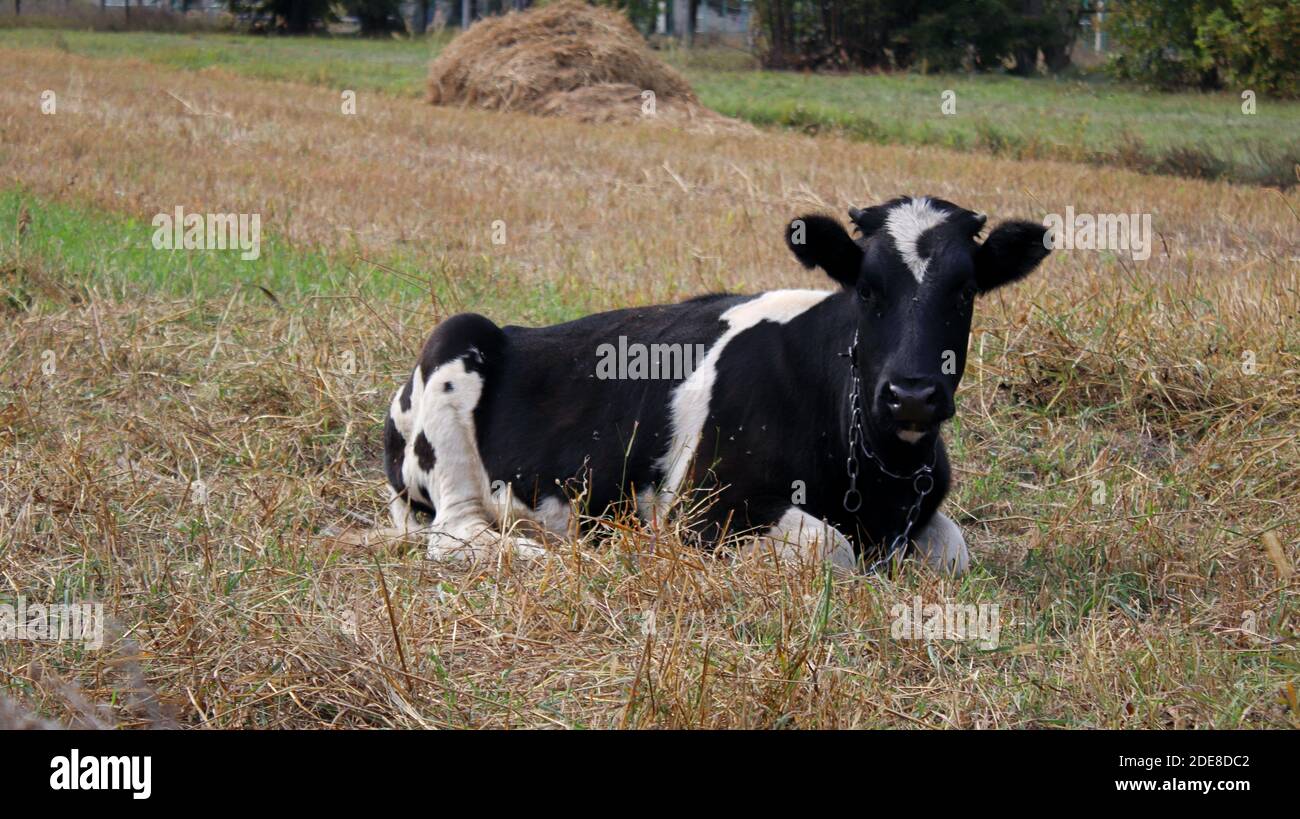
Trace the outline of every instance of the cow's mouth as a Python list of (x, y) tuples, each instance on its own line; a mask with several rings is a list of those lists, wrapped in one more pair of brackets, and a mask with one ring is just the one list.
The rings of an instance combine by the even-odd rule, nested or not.
[(899, 439), (909, 444), (916, 444), (925, 438), (934, 428), (930, 426), (917, 423), (899, 423), (897, 427), (896, 433)]

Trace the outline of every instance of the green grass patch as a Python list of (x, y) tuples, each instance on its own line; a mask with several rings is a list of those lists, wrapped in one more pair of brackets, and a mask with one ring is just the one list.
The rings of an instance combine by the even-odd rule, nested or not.
[[(722, 113), (762, 125), (788, 127), (811, 133), (832, 133), (872, 142), (928, 145), (1019, 158), (1047, 158), (1120, 165), (1143, 171), (1281, 185), (1295, 183), (1293, 167), (1300, 158), (1300, 102), (1259, 100), (1255, 115), (1243, 114), (1239, 97), (1226, 93), (1157, 94), (1096, 79), (898, 74), (890, 75), (826, 75), (773, 72), (687, 70), (687, 74), (705, 104)], [(952, 92), (953, 114), (944, 114), (945, 93)]]
[[(279, 297), (310, 296), (354, 288), (358, 281), (356, 264), (333, 255), (290, 247), (275, 237), (262, 234), (259, 259), (244, 261), (237, 250), (190, 251), (157, 249), (151, 244), (155, 229), (149, 222), (85, 207), (38, 198), (20, 190), (0, 190), (0, 258), (36, 260), (69, 284), (89, 284), (119, 295), (141, 287), (157, 292), (198, 297), (218, 295), (240, 284), (264, 288)], [(366, 289), (406, 287), (395, 278), (371, 276)], [(21, 210), (27, 213), (27, 226), (20, 235), (17, 227)]]
[(341, 89), (378, 91), (399, 96), (418, 96), (422, 93), (429, 60), (451, 39), (449, 34), (432, 35), (423, 39), (397, 38), (385, 40), (323, 36), (291, 38), (216, 33), (106, 32), (40, 29), (0, 29), (0, 47), (50, 48), (90, 58), (135, 58), (183, 70), (220, 69), (259, 79), (308, 83)]
[(244, 261), (239, 250), (167, 250), (153, 247), (154, 226), (148, 221), (110, 213), (95, 208), (38, 197), (18, 189), (0, 190), (0, 273), (13, 274), (0, 276), (0, 300), (23, 307), (42, 293), (35, 276), (75, 290), (92, 286), (104, 295), (126, 298), (132, 293), (150, 292), (199, 300), (222, 296), (239, 287), (260, 289), (276, 302), (292, 303), (319, 296), (358, 295), (366, 298), (417, 300), (440, 305), (449, 313), (470, 309), (487, 310), (501, 320), (529, 324), (549, 324), (571, 320), (598, 308), (591, 287), (570, 277), (560, 283), (527, 281), (524, 272), (508, 261), (482, 256), (463, 261), (439, 258), (419, 250), (388, 251), (370, 256), (295, 246), (263, 230), (259, 258)]

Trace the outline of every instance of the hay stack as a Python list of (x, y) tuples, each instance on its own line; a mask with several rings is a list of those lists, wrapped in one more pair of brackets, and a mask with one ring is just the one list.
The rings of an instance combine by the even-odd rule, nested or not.
[[(482, 20), (458, 37), (431, 63), (427, 99), (434, 105), (472, 106), (492, 110), (513, 111), (599, 122), (645, 122), (715, 130), (749, 130), (749, 126), (719, 115), (702, 106), (684, 77), (651, 54), (640, 34), (621, 13), (575, 0), (564, 0), (550, 5)], [(655, 117), (642, 116), (642, 91), (655, 92)]]

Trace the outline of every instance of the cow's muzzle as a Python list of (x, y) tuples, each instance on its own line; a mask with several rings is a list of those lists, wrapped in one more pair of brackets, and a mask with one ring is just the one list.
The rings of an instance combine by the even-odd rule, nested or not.
[(904, 378), (883, 378), (878, 393), (878, 408), (892, 423), (899, 438), (908, 443), (917, 443), (937, 429), (940, 423), (950, 417), (951, 413), (942, 385), (930, 379)]

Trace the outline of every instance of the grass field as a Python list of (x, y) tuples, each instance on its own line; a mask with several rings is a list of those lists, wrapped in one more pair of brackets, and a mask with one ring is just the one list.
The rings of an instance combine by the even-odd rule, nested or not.
[[(0, 600), (102, 599), (116, 624), (104, 652), (65, 643), (0, 642), (1, 689), (33, 712), (70, 724), (208, 727), (851, 727), (1299, 727), (1295, 557), (1300, 539), (1300, 276), (1296, 193), (1066, 164), (780, 133), (710, 136), (431, 108), (406, 95), (359, 93), (356, 116), (341, 115), (337, 91), (144, 61), (0, 47), (0, 511)], [(788, 257), (780, 231), (793, 214), (877, 202), (902, 192), (935, 194), (1000, 218), (1121, 209), (1152, 213), (1160, 241), (1145, 263), (1107, 253), (1057, 252), (1029, 282), (981, 301), (950, 443), (958, 467), (948, 509), (971, 542), (977, 565), (959, 582), (910, 568), (897, 579), (849, 579), (708, 555), (682, 547), (674, 529), (607, 521), (542, 565), (457, 567), (423, 561), (419, 544), (365, 543), (358, 533), (384, 515), (379, 440), (383, 411), (427, 331), (445, 314), (472, 308), (502, 323), (537, 323), (708, 292), (825, 284)], [(152, 250), (150, 217), (180, 205), (191, 211), (260, 212), (266, 240), (261, 259)], [(1000, 646), (890, 638), (890, 607), (919, 595), (928, 602), (997, 603), (1003, 609)], [(58, 91), (58, 113), (40, 113), (39, 92)], [(490, 240), (499, 219), (508, 241)]]
[[(752, 71), (752, 60), (740, 52), (667, 50), (660, 54), (684, 71), (705, 105), (722, 113), (761, 125), (835, 134), (876, 143), (931, 145), (1017, 158), (1060, 159), (1126, 167), (1149, 172), (1284, 186), (1296, 184), (1300, 155), (1300, 102), (1258, 98), (1255, 115), (1243, 115), (1239, 93), (1154, 94), (1097, 79), (1030, 79), (994, 76), (936, 75), (834, 75)], [(446, 33), (419, 40), (374, 41), (351, 38), (271, 38), (222, 34), (118, 33), (0, 28), (0, 45), (57, 49), (77, 55), (113, 58), (132, 57), (186, 70), (218, 69), (250, 77), (312, 83), (328, 87), (415, 97), (422, 94), (428, 61), (448, 40)], [(940, 108), (945, 90), (955, 93), (955, 114), (946, 116)]]

